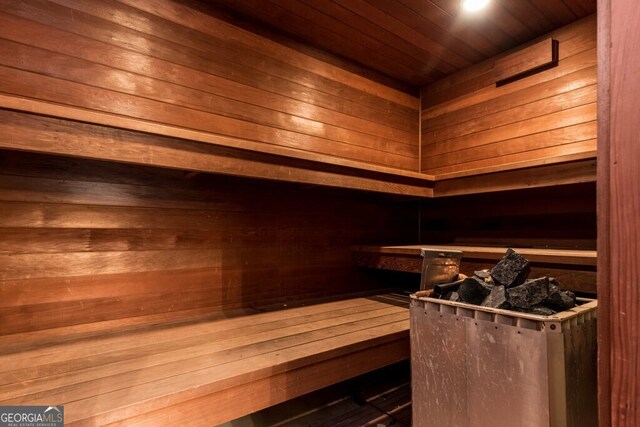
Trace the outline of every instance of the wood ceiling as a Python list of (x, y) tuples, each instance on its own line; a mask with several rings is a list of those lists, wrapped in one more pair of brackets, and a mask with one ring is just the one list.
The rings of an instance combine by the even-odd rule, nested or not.
[(485, 10), (474, 14), (461, 12), (460, 0), (208, 0), (208, 2), (282, 31), (295, 39), (345, 58), (411, 86), (422, 86), (579, 19), (596, 12), (596, 0), (493, 0)]

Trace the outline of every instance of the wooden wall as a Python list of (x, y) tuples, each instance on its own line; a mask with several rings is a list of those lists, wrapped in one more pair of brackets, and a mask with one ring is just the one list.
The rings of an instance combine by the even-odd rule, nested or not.
[(203, 174), (195, 175), (181, 171), (3, 150), (0, 154), (0, 320), (0, 334), (171, 312), (184, 317), (223, 310), (371, 289), (381, 285), (373, 273), (357, 269), (352, 262), (349, 247), (354, 244), (415, 241), (416, 210), (402, 204), (389, 203), (371, 194)]
[(422, 125), (421, 170), (433, 174), (455, 173), (499, 165), (507, 165), (536, 160), (555, 163), (563, 155), (582, 155), (586, 158), (596, 157), (596, 17), (593, 15), (550, 33), (559, 43), (559, 65), (500, 87), (495, 86), (494, 67), (507, 53), (470, 67), (422, 89)]
[(424, 200), (421, 205), (421, 242), (478, 246), (501, 246), (581, 249), (596, 250), (596, 187), (595, 182), (571, 185), (449, 197)]
[(640, 58), (637, 53), (640, 42), (640, 8), (635, 0), (598, 0), (598, 75), (600, 83), (599, 92), (599, 151), (601, 155), (598, 162), (598, 277), (601, 294), (598, 303), (598, 351), (599, 415), (601, 427), (632, 427), (640, 425), (640, 292), (637, 285), (640, 281), (640, 155), (638, 112), (640, 108)]
[[(30, 0), (22, 2), (0, 0), (0, 92), (7, 95), (52, 103), (73, 109), (75, 118), (84, 111), (107, 114), (103, 124), (128, 127), (122, 118), (202, 132), (213, 144), (225, 138), (286, 148), (414, 171), (418, 169), (419, 100), (413, 96), (228, 23), (203, 9), (203, 4), (195, 1), (145, 0)], [(56, 114), (70, 119), (72, 110), (58, 109)]]

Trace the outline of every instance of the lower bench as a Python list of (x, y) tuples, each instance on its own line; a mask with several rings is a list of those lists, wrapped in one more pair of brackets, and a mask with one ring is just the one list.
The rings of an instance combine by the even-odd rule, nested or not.
[(148, 327), (120, 332), (78, 327), (50, 330), (61, 338), (43, 337), (43, 332), (0, 337), (0, 405), (65, 405), (65, 425), (169, 425), (212, 426), (407, 358), (409, 354), (407, 304), (389, 294), (338, 301), (220, 320)]

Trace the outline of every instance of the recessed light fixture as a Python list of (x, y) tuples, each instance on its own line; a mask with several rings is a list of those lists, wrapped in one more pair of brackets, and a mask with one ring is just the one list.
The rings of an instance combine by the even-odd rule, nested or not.
[(486, 7), (490, 1), (491, 0), (463, 0), (462, 2), (462, 6), (465, 11), (471, 11), (469, 12), (481, 10)]

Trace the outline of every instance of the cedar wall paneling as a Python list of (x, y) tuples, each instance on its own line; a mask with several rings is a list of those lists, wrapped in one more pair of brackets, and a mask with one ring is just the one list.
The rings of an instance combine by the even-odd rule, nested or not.
[(457, 196), (423, 200), (421, 211), (421, 242), (432, 244), (451, 244), (477, 246), (504, 246), (596, 250), (596, 186), (594, 182), (545, 188), (525, 189), (484, 194)]
[(150, 0), (30, 0), (22, 2), (0, 0), (0, 93), (94, 111), (201, 132), (211, 135), (310, 152), (414, 171), (418, 170), (418, 128), (419, 102), (417, 98), (228, 23), (188, 1)]
[[(423, 200), (421, 207), (421, 236), (419, 241), (426, 245), (449, 244), (455, 245), (596, 250), (596, 185), (592, 182), (561, 186), (448, 197)], [(586, 266), (547, 264), (538, 264), (535, 269), (537, 274), (555, 277), (566, 287), (575, 291), (594, 293), (597, 287), (595, 267)], [(464, 274), (471, 274), (478, 269), (491, 268), (494, 263), (483, 260), (467, 259), (461, 267)]]
[(422, 89), (422, 149), (421, 170), (432, 174), (446, 174), (520, 162), (546, 159), (550, 162), (559, 156), (580, 154), (586, 157), (595, 157), (596, 141), (596, 17), (593, 15), (549, 34), (559, 42), (560, 65), (500, 87), (495, 87), (494, 64), (501, 55), (459, 72)]
[(0, 334), (171, 312), (188, 315), (343, 293), (375, 288), (381, 285), (374, 274), (353, 267), (349, 247), (354, 244), (413, 241), (416, 211), (402, 204), (389, 203), (373, 195), (297, 185), (202, 174), (198, 176), (180, 171), (0, 150), (0, 330)]

